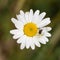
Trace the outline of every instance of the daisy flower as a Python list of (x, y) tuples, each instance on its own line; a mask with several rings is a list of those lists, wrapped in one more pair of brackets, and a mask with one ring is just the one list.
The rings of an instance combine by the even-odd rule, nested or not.
[(26, 47), (27, 50), (28, 48), (29, 50), (30, 46), (33, 51), (35, 48), (35, 46), (40, 47), (41, 47), (41, 44), (45, 44), (49, 41), (47, 37), (51, 37), (51, 34), (49, 32), (51, 29), (51, 27), (47, 27), (47, 25), (51, 23), (49, 16), (48, 18), (44, 18), (46, 14), (45, 12), (42, 12), (41, 15), (39, 10), (34, 11), (36, 12), (34, 14), (32, 9), (31, 8), (30, 12), (25, 12), (25, 13), (21, 10), (20, 9), (20, 14), (15, 16), (17, 17), (17, 19), (13, 18), (11, 18), (11, 20), (14, 24), (16, 28), (16, 29), (10, 31), (11, 34), (13, 34), (13, 39), (17, 39), (17, 43), (20, 44), (20, 49), (24, 49)]

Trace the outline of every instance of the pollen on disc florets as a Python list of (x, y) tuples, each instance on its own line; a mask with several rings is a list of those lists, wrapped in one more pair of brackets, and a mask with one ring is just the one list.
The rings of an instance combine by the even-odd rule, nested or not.
[(36, 35), (37, 33), (37, 28), (36, 24), (35, 24), (31, 22), (32, 23), (28, 23), (24, 25), (24, 29), (23, 30), (25, 35), (30, 36), (28, 37), (32, 37)]

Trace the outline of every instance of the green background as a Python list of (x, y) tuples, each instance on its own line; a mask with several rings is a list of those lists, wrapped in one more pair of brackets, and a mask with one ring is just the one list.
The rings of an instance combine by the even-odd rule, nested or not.
[[(0, 60), (60, 60), (60, 0), (0, 0)], [(37, 48), (37, 46), (35, 50), (28, 49), (27, 51), (27, 49), (21, 50), (20, 51), (20, 46), (15, 42), (17, 41), (12, 39), (12, 35), (10, 34), (10, 30), (15, 28), (16, 27), (12, 24), (11, 19), (13, 17), (17, 18), (16, 17), (16, 14), (19, 14), (20, 9), (21, 10), (25, 11), (25, 12), (30, 10), (31, 9), (35, 10), (34, 11), (38, 9), (39, 10), (42, 12), (46, 12), (47, 13), (46, 17), (50, 17), (51, 19), (51, 24), (48, 25), (52, 27), (52, 31), (50, 33), (53, 35), (51, 36), (53, 37), (49, 38), (49, 42), (45, 45), (43, 45), (42, 43), (41, 48)]]

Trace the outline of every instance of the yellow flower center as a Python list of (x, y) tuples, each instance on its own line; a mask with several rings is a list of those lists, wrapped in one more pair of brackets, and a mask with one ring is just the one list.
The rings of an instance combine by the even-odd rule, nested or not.
[(36, 35), (37, 33), (37, 28), (36, 24), (35, 24), (31, 22), (32, 23), (28, 23), (24, 25), (24, 29), (23, 30), (25, 35), (30, 36), (28, 37), (32, 37)]

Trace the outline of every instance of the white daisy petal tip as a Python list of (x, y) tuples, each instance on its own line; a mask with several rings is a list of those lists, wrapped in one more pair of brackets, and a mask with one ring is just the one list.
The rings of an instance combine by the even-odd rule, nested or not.
[(17, 40), (17, 43), (20, 44), (21, 43), (20, 40)]
[(41, 46), (40, 42), (39, 45), (36, 47), (41, 47)]
[(32, 50), (34, 50), (36, 49), (31, 47)]
[(16, 14), (16, 16), (19, 20), (19, 15)]
[(47, 12), (42, 12), (39, 16), (40, 21), (41, 20), (45, 17), (46, 13)]
[(33, 12), (33, 9), (30, 9), (30, 12)]
[(11, 20), (14, 24), (15, 20), (14, 22), (15, 18), (11, 18)]
[(10, 34), (12, 34), (12, 30), (10, 30)]
[(47, 31), (48, 32), (52, 30), (52, 28), (50, 27), (44, 27), (40, 29)]
[(46, 19), (49, 20), (48, 23), (51, 23), (51, 21), (49, 17)]
[(45, 16), (46, 14), (46, 12), (44, 12), (41, 14)]
[(53, 29), (50, 27), (48, 27), (48, 31), (51, 31)]
[(17, 19), (13, 18), (11, 18), (11, 20), (15, 25), (17, 23)]
[(48, 40), (45, 36), (41, 36), (43, 37), (39, 38), (39, 42), (42, 44), (46, 44), (48, 41)]
[(28, 43), (26, 46), (26, 49), (29, 49), (30, 47)]
[(35, 15), (39, 15), (40, 11), (38, 10), (36, 10), (34, 14)]
[(25, 47), (25, 45), (23, 44), (21, 44), (20, 48), (22, 51)]
[(51, 21), (49, 17), (47, 18), (45, 18), (49, 25), (51, 22)]
[(10, 30), (10, 34), (14, 34), (14, 31), (12, 30)]
[[(37, 47), (41, 47), (41, 44), (46, 44), (49, 40), (47, 37), (51, 37), (51, 34), (48, 32), (53, 29), (51, 27), (45, 27), (52, 22), (51, 21), (49, 17), (48, 18), (44, 18), (46, 14), (46, 12), (43, 12), (40, 14), (40, 11), (38, 10), (35, 11), (35, 13), (33, 13), (33, 9), (30, 9), (30, 11), (25, 13), (25, 14), (24, 11), (20, 10), (20, 14), (19, 15), (16, 15), (17, 19), (14, 18), (11, 18), (11, 21), (14, 23), (15, 27), (17, 28), (15, 30), (10, 30), (10, 33), (13, 34), (13, 39), (17, 39), (17, 43), (20, 44), (20, 49), (23, 50), (26, 47), (26, 49), (29, 49), (31, 47), (32, 50), (35, 50), (35, 46), (37, 46)], [(42, 30), (39, 36), (39, 32), (36, 32), (39, 31), (40, 29)], [(38, 37), (36, 37), (38, 33)], [(42, 31), (45, 31), (42, 33)], [(38, 29), (38, 28), (40, 28)], [(42, 34), (44, 34), (42, 35)], [(41, 35), (41, 36), (40, 36)], [(35, 37), (35, 38), (34, 37)], [(33, 39), (34, 38), (34, 39)], [(35, 39), (36, 38), (36, 39)]]
[(15, 19), (16, 18), (11, 18), (12, 23)]
[(26, 47), (26, 49), (29, 49), (29, 47)]
[(15, 36), (14, 34), (13, 39), (17, 39), (16, 34)]
[(35, 45), (38, 47), (41, 47), (40, 42), (39, 45)]
[(13, 39), (16, 39), (15, 35), (14, 37), (13, 35)]
[(20, 14), (24, 14), (23, 10), (20, 10)]
[(40, 10), (36, 10), (37, 13), (40, 13)]
[(46, 27), (44, 28), (48, 31), (51, 31), (53, 29), (50, 27)]
[(51, 37), (51, 34), (49, 33), (45, 36), (50, 37)]

